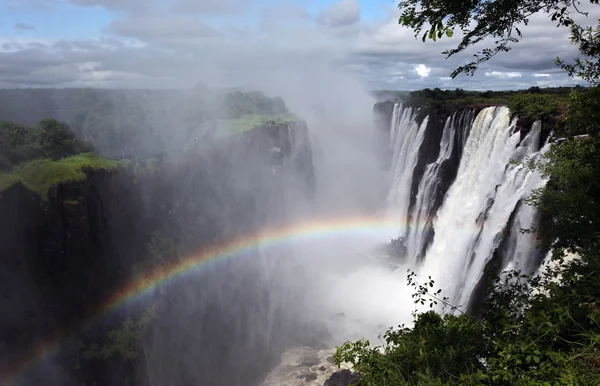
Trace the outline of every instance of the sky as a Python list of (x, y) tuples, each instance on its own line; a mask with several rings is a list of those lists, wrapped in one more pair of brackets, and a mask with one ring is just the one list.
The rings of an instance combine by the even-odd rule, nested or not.
[[(254, 86), (257, 81), (288, 68), (287, 77), (302, 70), (303, 76), (324, 66), (350, 73), (369, 89), (410, 90), (428, 87), (461, 88), (476, 90), (507, 89), (583, 84), (580, 80), (568, 78), (554, 63), (555, 57), (570, 59), (577, 55), (576, 48), (569, 43), (567, 28), (558, 28), (543, 14), (533, 16), (530, 24), (522, 29), (524, 37), (510, 52), (498, 55), (490, 62), (482, 65), (475, 76), (448, 77), (454, 68), (471, 60), (473, 50), (447, 60), (441, 52), (456, 45), (458, 36), (436, 42), (424, 42), (415, 38), (411, 30), (398, 25), (399, 9), (393, 0), (35, 0), (0, 0), (0, 87), (110, 87), (173, 88), (190, 87), (199, 83), (215, 86)], [(589, 12), (588, 25), (600, 17), (600, 6), (583, 3), (583, 8)]]

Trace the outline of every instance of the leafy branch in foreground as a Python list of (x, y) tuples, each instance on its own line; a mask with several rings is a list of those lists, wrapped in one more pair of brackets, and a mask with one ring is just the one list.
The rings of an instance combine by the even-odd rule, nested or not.
[[(337, 349), (333, 359), (337, 364), (350, 363), (361, 377), (355, 385), (448, 385), (452, 384), (475, 385), (543, 385), (548, 384), (597, 385), (600, 381), (600, 352), (597, 347), (600, 342), (600, 308), (594, 299), (599, 295), (598, 270), (594, 269), (585, 276), (577, 274), (584, 265), (588, 269), (599, 266), (597, 259), (595, 263), (573, 262), (550, 268), (540, 276), (524, 275), (517, 271), (506, 272), (493, 285), (480, 315), (458, 314), (439, 314), (434, 311), (414, 314), (413, 327), (400, 326), (396, 329), (391, 328), (383, 335), (383, 345), (374, 347), (366, 340), (345, 343)], [(422, 296), (432, 287), (430, 282), (418, 286), (414, 296), (421, 304)], [(560, 273), (564, 276), (561, 282), (554, 280)]]
[[(579, 10), (580, 0), (513, 0), (463, 1), (413, 0), (401, 0), (397, 6), (403, 11), (399, 19), (399, 24), (413, 29), (417, 38), (421, 33), (423, 42), (428, 39), (435, 40), (444, 36), (452, 37), (455, 29), (459, 28), (463, 35), (457, 47), (442, 52), (447, 58), (465, 50), (469, 47), (478, 44), (488, 38), (494, 39), (493, 48), (485, 48), (474, 55), (475, 60), (454, 70), (451, 75), (452, 79), (461, 73), (473, 75), (481, 63), (490, 59), (500, 52), (508, 52), (511, 48), (511, 44), (516, 43), (523, 37), (519, 26), (528, 24), (531, 16), (539, 12), (547, 13), (549, 18), (559, 26), (571, 27), (575, 25), (572, 14), (586, 14)], [(588, 30), (583, 30), (576, 27), (572, 31), (572, 40), (583, 42), (592, 37)], [(598, 0), (589, 0), (594, 4), (598, 4)], [(574, 70), (579, 68), (576, 63)]]

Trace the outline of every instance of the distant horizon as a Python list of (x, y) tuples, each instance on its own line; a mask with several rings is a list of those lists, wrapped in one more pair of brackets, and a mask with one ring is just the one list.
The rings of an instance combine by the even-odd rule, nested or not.
[[(539, 87), (541, 90), (550, 89), (586, 88), (590, 86), (586, 84), (574, 84), (572, 85), (544, 86), (545, 87), (535, 86), (517, 88), (477, 89), (470, 89), (458, 87), (426, 87), (414, 89), (390, 89), (376, 88), (364, 90), (369, 93), (385, 92), (394, 93), (408, 93), (428, 89), (432, 90), (436, 88), (452, 91), (458, 89), (470, 92), (503, 91), (520, 91), (527, 90), (534, 87)], [(73, 90), (84, 89), (107, 90), (153, 91), (189, 91), (198, 88), (197, 84), (196, 86), (175, 88), (161, 87), (113, 87), (91, 86), (55, 87), (56, 86), (40, 87), (0, 87), (0, 90)], [(205, 87), (217, 91), (264, 92), (259, 88), (240, 86), (219, 87), (207, 86)]]

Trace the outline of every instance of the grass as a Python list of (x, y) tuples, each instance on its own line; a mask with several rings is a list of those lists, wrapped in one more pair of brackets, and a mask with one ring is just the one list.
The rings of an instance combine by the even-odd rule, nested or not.
[(15, 167), (9, 172), (5, 173), (0, 173), (0, 192), (5, 190), (18, 183), (22, 184), (28, 189), (38, 194), (43, 200), (47, 200), (49, 190), (58, 185), (69, 182), (77, 182), (84, 181), (87, 177), (86, 172), (93, 171), (106, 171), (113, 170), (120, 166), (121, 162), (107, 159), (92, 153), (84, 153), (54, 161), (47, 159), (34, 160)]

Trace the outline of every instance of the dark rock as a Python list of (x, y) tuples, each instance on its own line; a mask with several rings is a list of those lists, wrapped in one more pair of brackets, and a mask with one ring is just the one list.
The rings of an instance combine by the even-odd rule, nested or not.
[[(271, 174), (273, 147), (281, 149), (282, 168), (297, 181), (299, 189), (291, 193), (310, 198), (314, 187), (311, 152), (307, 129), (304, 123), (284, 124), (275, 123), (216, 143), (206, 142), (201, 150), (173, 156), (146, 174), (132, 174), (132, 169), (91, 173), (85, 181), (63, 184), (53, 188), (46, 202), (19, 184), (0, 193), (0, 215), (5, 221), (0, 222), (0, 291), (0, 374), (4, 374), (30, 357), (32, 348), (67, 332), (69, 340), (104, 343), (107, 332), (122, 323), (126, 316), (138, 317), (151, 301), (159, 303), (157, 319), (148, 335), (148, 353), (124, 364), (119, 360), (82, 362), (80, 371), (72, 371), (72, 359), (76, 353), (65, 343), (51, 367), (65, 375), (53, 377), (56, 381), (35, 381), (37, 367), (27, 372), (28, 379), (18, 384), (75, 385), (95, 383), (99, 386), (121, 384), (126, 377), (134, 386), (150, 384), (145, 378), (151, 371), (154, 384), (254, 385), (277, 363), (282, 352), (289, 346), (305, 345), (307, 327), (300, 316), (271, 308), (271, 287), (253, 258), (224, 261), (169, 283), (168, 292), (152, 299), (141, 299), (111, 313), (97, 323), (82, 329), (83, 321), (135, 277), (137, 268), (156, 264), (151, 259), (162, 258), (175, 265), (180, 257), (194, 254), (212, 245), (218, 245), (254, 231), (263, 226), (273, 226), (284, 220), (282, 200), (284, 186), (275, 182)], [(238, 323), (239, 320), (262, 319), (267, 315), (274, 320), (268, 331), (254, 331), (260, 324)], [(297, 269), (291, 264), (284, 269)], [(148, 245), (154, 246), (150, 255)]]
[(333, 356), (328, 356), (326, 359), (329, 363), (334, 364), (334, 361)]
[(331, 377), (325, 381), (324, 386), (347, 386), (358, 380), (360, 378), (358, 374), (352, 372), (349, 370), (345, 369), (340, 371), (333, 373)]
[(320, 366), (319, 369), (321, 371), (326, 371), (326, 368), (324, 366)]
[(306, 381), (310, 381), (318, 379), (316, 374), (302, 374), (304, 375), (297, 376), (296, 379), (302, 379)]

